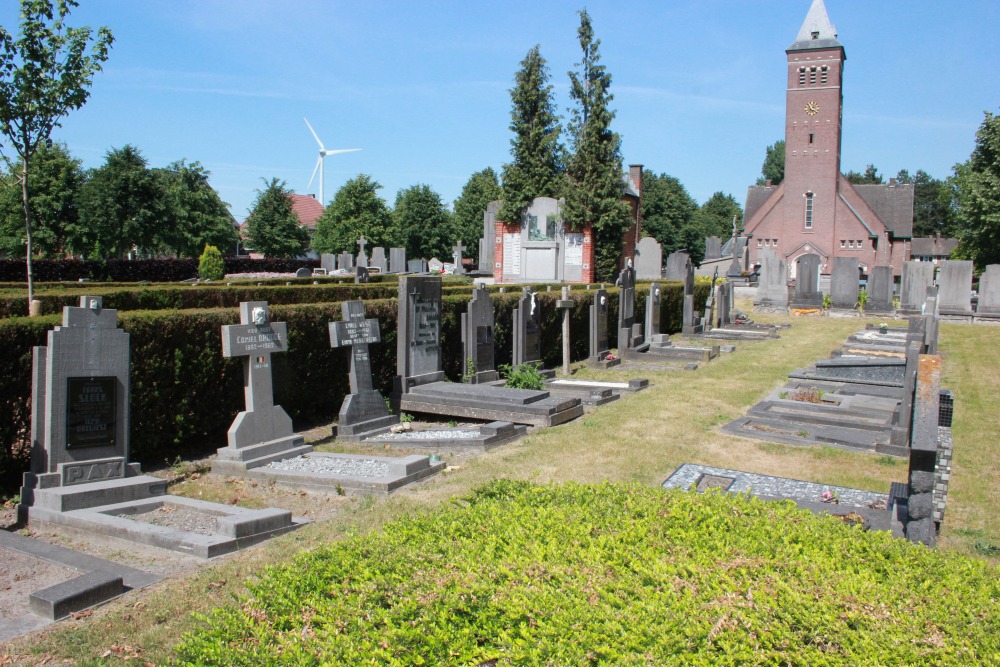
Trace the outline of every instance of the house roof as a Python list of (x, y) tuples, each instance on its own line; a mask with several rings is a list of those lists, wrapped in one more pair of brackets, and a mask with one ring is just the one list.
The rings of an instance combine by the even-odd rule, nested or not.
[(755, 214), (773, 193), (777, 190), (778, 186), (774, 185), (755, 185), (749, 187), (745, 204), (743, 217), (744, 225), (752, 219)]
[(895, 185), (853, 185), (854, 189), (893, 235), (898, 238), (908, 238), (912, 237), (914, 188), (912, 184), (897, 184)]
[(301, 195), (292, 193), (287, 195), (292, 202), (292, 210), (298, 215), (300, 222), (300, 226), (311, 229), (315, 228), (318, 219), (324, 211), (322, 204), (311, 195)]
[(813, 0), (809, 10), (794, 43), (787, 49), (788, 51), (838, 47), (843, 47), (837, 39), (837, 32), (829, 18), (823, 0)]
[(911, 257), (923, 257), (927, 256), (938, 257), (948, 257), (951, 253), (959, 244), (958, 239), (937, 237), (919, 238), (913, 238), (911, 244), (910, 253)]

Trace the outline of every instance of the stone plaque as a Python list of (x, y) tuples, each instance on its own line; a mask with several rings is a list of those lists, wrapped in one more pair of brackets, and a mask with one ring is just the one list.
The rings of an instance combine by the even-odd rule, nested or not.
[(332, 347), (353, 346), (380, 343), (380, 330), (378, 320), (372, 319), (363, 320), (344, 320), (330, 323), (330, 335)]
[(726, 491), (735, 482), (735, 478), (726, 477), (708, 474), (704, 474), (700, 476), (696, 485), (697, 492), (703, 492), (710, 488), (717, 488)]
[(583, 262), (583, 234), (576, 232), (570, 232), (565, 234), (565, 264), (573, 266), (582, 266)]
[(430, 299), (424, 299), (421, 294), (414, 294), (411, 300), (411, 320), (413, 324), (413, 339), (410, 346), (411, 375), (421, 375), (440, 371), (440, 324), (439, 301)]
[(477, 352), (475, 360), (475, 368), (476, 372), (486, 372), (494, 370), (493, 365), (494, 346), (493, 331), (493, 326), (478, 326), (476, 329), (476, 340)]
[(519, 275), (521, 272), (521, 237), (519, 233), (505, 233), (503, 236), (503, 254), (504, 274)]
[(270, 322), (262, 325), (224, 325), (222, 340), (224, 357), (245, 356), (255, 352), (287, 352), (287, 327), (285, 322)]
[(117, 421), (117, 377), (68, 377), (67, 383), (66, 449), (94, 447), (114, 447)]

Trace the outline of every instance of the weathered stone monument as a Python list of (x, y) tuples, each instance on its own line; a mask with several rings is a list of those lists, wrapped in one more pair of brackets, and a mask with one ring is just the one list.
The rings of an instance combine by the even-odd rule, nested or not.
[(287, 328), (285, 322), (271, 322), (267, 301), (240, 303), (241, 324), (222, 326), (223, 357), (242, 357), (246, 409), (238, 414), (228, 432), (228, 446), (220, 449), (212, 467), (213, 472), (224, 474), (236, 474), (273, 461), (311, 451), (312, 447), (304, 444), (304, 438), (294, 432), (291, 419), (280, 405), (275, 405), (273, 398), (271, 354), (287, 352)]
[(934, 489), (937, 460), (941, 358), (933, 355), (920, 355), (913, 405), (912, 429), (910, 438), (909, 469), (905, 532), (906, 538), (910, 541), (932, 546), (936, 545), (936, 526), (934, 520)]
[(372, 249), (372, 253), (369, 265), (369, 268), (378, 268), (379, 273), (388, 273), (388, 263), (384, 247), (377, 246)]
[(1000, 318), (1000, 264), (988, 265), (980, 277), (976, 315), (977, 320)]
[(525, 287), (513, 313), (513, 353), (512, 364), (515, 369), (523, 364), (531, 364), (541, 369), (542, 364), (541, 351), (541, 315), (540, 306), (536, 293)]
[(571, 311), (576, 305), (574, 300), (570, 298), (570, 288), (567, 286), (563, 286), (561, 292), (561, 298), (556, 302), (556, 306), (562, 313), (562, 327), (561, 331), (562, 353), (562, 374), (567, 377), (570, 373), (571, 355), (570, 326)]
[(940, 263), (938, 275), (938, 307), (940, 315), (947, 318), (967, 320), (972, 317), (973, 313), (971, 306), (971, 295), (973, 268), (973, 262), (968, 260), (944, 260)]
[(423, 258), (419, 259), (412, 259), (407, 262), (407, 272), (413, 274), (419, 274), (428, 272), (427, 262)]
[(349, 271), (354, 268), (354, 256), (349, 252), (341, 252), (337, 257), (337, 269), (343, 271)]
[(327, 253), (321, 254), (321, 268), (325, 270), (328, 274), (332, 274), (337, 268), (337, 255)]
[(549, 426), (565, 422), (581, 415), (583, 410), (579, 399), (562, 399), (550, 396), (549, 392), (499, 387), (488, 384), (471, 384), (447, 382), (442, 368), (440, 319), (441, 297), (441, 278), (434, 276), (404, 276), (399, 282), (397, 352), (397, 375), (395, 379), (393, 397), (402, 410), (485, 420), (501, 420), (528, 425)]
[(498, 240), (496, 236), (496, 216), (502, 205), (502, 201), (493, 201), (488, 204), (484, 213), (483, 237), (479, 240), (478, 271), (484, 274), (493, 275), (495, 262), (495, 247)]
[(444, 267), (444, 263), (435, 257), (428, 260), (426, 266), (426, 270), (431, 273), (441, 273)]
[(650, 284), (646, 302), (644, 334), (645, 341), (650, 342), (653, 336), (660, 334), (661, 316), (661, 289), (659, 283), (655, 282)]
[(843, 310), (853, 310), (858, 303), (859, 289), (859, 260), (854, 257), (835, 257), (833, 269), (831, 276), (831, 306), (836, 309)]
[(344, 398), (339, 414), (337, 437), (354, 441), (383, 432), (399, 422), (398, 416), (390, 412), (382, 395), (373, 387), (369, 345), (381, 343), (381, 338), (378, 319), (366, 319), (362, 300), (342, 302), (342, 320), (329, 323), (330, 344), (332, 348), (349, 347), (351, 354), (349, 378), (350, 394)]
[(693, 268), (688, 253), (681, 251), (675, 251), (668, 256), (665, 270), (664, 279), (683, 282), (687, 280), (688, 275)]
[(500, 378), (495, 368), (495, 349), (494, 345), (495, 323), (495, 313), (489, 292), (481, 283), (478, 288), (474, 289), (466, 312), (461, 315), (462, 338), (465, 363), (465, 378), (467, 382), (475, 384), (495, 381)]
[(467, 249), (459, 239), (453, 249), (453, 262), (455, 267), (454, 271), (455, 275), (462, 275), (466, 273), (463, 265), (463, 252)]
[(395, 247), (391, 247), (389, 250), (389, 272), (397, 274), (403, 273), (408, 271), (406, 252), (405, 248)]
[(635, 323), (635, 283), (636, 273), (629, 260), (625, 268), (621, 270), (617, 282), (619, 289), (618, 332), (618, 349), (620, 354), (624, 355), (625, 351), (642, 343), (642, 326)]
[(758, 253), (761, 264), (758, 286), (754, 301), (755, 306), (761, 309), (772, 309), (785, 310), (788, 304), (787, 266), (784, 259), (778, 257), (772, 250), (765, 248)]
[(600, 368), (606, 369), (621, 363), (621, 358), (611, 358), (608, 324), (609, 304), (607, 292), (602, 288), (594, 291), (593, 303), (590, 307), (590, 355), (588, 361), (590, 365)]
[(705, 244), (706, 246), (704, 258), (706, 260), (718, 259), (722, 257), (722, 245), (721, 238), (715, 236), (711, 236), (705, 238)]
[(928, 289), (933, 283), (935, 265), (929, 262), (909, 261), (904, 264), (901, 283), (899, 313), (903, 315), (921, 314)]
[(866, 288), (867, 294), (867, 301), (865, 305), (865, 311), (872, 314), (891, 314), (894, 310), (893, 288), (894, 284), (892, 266), (875, 266), (870, 271)]
[(821, 260), (820, 256), (812, 253), (808, 253), (799, 257), (796, 262), (796, 284), (791, 306), (795, 308), (805, 309), (820, 308), (822, 304), (822, 294), (819, 289), (819, 273)]
[[(207, 558), (242, 548), (299, 526), (288, 511), (273, 509), (254, 510), (166, 495), (166, 480), (141, 474), (139, 464), (129, 462), (130, 337), (117, 326), (117, 311), (103, 308), (101, 297), (82, 296), (79, 307), (64, 307), (62, 325), (49, 332), (47, 346), (34, 348), (31, 472), (25, 474), (18, 511), (20, 520), (38, 526), (51, 523), (91, 534), (120, 538)], [(196, 533), (155, 524), (147, 519), (163, 508), (178, 515), (197, 514), (210, 518), (202, 532)]]
[(369, 281), (369, 271), (367, 267), (361, 266), (356, 266), (354, 270), (355, 275), (354, 278), (354, 284), (367, 284)]
[(704, 332), (704, 318), (702, 312), (695, 310), (694, 299), (694, 266), (688, 263), (688, 271), (684, 283), (683, 311), (682, 312), (682, 333), (686, 335), (696, 335)]
[(635, 269), (637, 280), (661, 280), (663, 270), (663, 258), (661, 245), (653, 237), (644, 237), (638, 242), (635, 252)]
[(356, 243), (359, 247), (359, 252), (356, 258), (356, 267), (368, 268), (368, 257), (366, 253), (365, 248), (368, 242), (362, 234)]

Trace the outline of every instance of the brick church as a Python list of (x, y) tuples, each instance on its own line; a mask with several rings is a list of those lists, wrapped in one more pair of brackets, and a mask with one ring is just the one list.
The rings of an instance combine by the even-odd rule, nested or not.
[(787, 260), (790, 278), (794, 278), (796, 259), (809, 253), (820, 255), (820, 274), (830, 274), (836, 256), (859, 258), (863, 273), (878, 265), (890, 265), (897, 277), (909, 255), (913, 221), (913, 186), (897, 184), (891, 178), (888, 185), (852, 185), (840, 171), (844, 64), (847, 57), (822, 0), (814, 0), (794, 42), (787, 50), (787, 75), (784, 179), (777, 185), (750, 186), (744, 208), (744, 232), (747, 237), (750, 264), (755, 264), (764, 248)]

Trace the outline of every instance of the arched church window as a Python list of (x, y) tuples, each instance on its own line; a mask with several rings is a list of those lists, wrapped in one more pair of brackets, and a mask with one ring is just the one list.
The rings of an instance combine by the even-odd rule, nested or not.
[(813, 207), (814, 193), (808, 191), (805, 195), (805, 208), (804, 227), (808, 230), (812, 229), (813, 223)]

